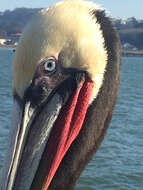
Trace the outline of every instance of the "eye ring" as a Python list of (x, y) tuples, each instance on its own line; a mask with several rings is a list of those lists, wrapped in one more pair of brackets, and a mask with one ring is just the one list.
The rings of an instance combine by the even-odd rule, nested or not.
[(45, 61), (44, 62), (44, 70), (47, 72), (53, 72), (56, 68), (56, 60), (51, 57), (49, 58)]

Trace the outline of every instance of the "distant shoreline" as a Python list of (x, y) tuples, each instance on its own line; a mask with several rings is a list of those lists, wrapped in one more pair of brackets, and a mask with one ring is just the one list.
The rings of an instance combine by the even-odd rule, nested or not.
[(125, 52), (125, 49), (122, 53), (123, 56), (143, 56), (143, 50), (126, 50)]
[(0, 49), (16, 49), (16, 46), (14, 45), (1, 45), (0, 43)]

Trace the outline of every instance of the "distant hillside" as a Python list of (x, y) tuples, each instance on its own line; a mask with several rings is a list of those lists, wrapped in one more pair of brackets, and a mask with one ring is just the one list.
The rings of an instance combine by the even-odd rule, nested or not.
[(143, 20), (137, 20), (133, 17), (125, 20), (121, 19), (114, 19), (113, 21), (119, 33), (119, 34), (122, 44), (126, 44), (128, 43), (137, 48), (138, 49), (143, 49)]
[(36, 12), (40, 10), (41, 9), (34, 9), (22, 8), (18, 8), (12, 11), (7, 10), (4, 12), (0, 12), (0, 36), (9, 36), (16, 33), (21, 33), (23, 31), (24, 27), (31, 18)]
[[(27, 23), (35, 13), (39, 11), (41, 9), (18, 8), (12, 11), (8, 10), (7, 10), (4, 12), (0, 12), (0, 36), (11, 36), (20, 33), (22, 33), (24, 28)], [(137, 49), (143, 49), (143, 20), (135, 20), (137, 19), (133, 17), (125, 20), (123, 19), (113, 19), (113, 22), (119, 33), (121, 41), (124, 46), (125, 43), (125, 47), (128, 45)]]

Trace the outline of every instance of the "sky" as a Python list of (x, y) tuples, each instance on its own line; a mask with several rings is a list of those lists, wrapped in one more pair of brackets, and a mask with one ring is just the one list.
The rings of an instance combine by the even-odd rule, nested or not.
[[(143, 0), (95, 0), (91, 0), (94, 2), (101, 5), (108, 10), (109, 14), (113, 17), (118, 18), (118, 17), (123, 18), (135, 17), (138, 19), (143, 19)], [(19, 7), (36, 8), (43, 8), (48, 7), (59, 1), (60, 0), (1, 0), (0, 7), (0, 11), (4, 11), (8, 9), (12, 10)]]

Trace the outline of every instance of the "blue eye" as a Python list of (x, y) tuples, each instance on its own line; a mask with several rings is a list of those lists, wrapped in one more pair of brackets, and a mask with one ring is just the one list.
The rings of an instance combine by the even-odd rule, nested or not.
[(46, 61), (45, 61), (44, 65), (45, 71), (51, 72), (55, 70), (56, 68), (56, 63), (54, 59), (50, 58)]

